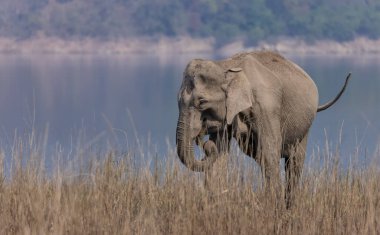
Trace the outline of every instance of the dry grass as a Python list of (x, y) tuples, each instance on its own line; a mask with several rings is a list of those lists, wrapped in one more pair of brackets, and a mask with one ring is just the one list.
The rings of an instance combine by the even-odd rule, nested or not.
[(377, 164), (362, 168), (354, 164), (341, 170), (336, 154), (317, 153), (305, 168), (301, 186), (297, 196), (297, 202), (291, 210), (286, 210), (270, 196), (266, 195), (260, 186), (260, 173), (255, 163), (245, 158), (237, 157), (222, 158), (218, 163), (210, 189), (205, 189), (202, 174), (191, 172), (182, 167), (173, 152), (164, 159), (155, 161), (147, 167), (138, 167), (137, 161), (138, 155), (130, 154), (119, 155), (111, 152), (99, 160), (92, 160), (85, 164), (76, 164), (80, 159), (73, 160), (71, 164), (57, 163), (49, 174), (40, 157), (44, 154), (37, 148), (29, 147), (26, 151), (24, 145), (16, 145), (12, 152), (12, 164), (4, 162), (4, 153), (1, 158), (5, 169), (0, 172), (0, 234), (380, 234), (380, 200), (379, 168)]

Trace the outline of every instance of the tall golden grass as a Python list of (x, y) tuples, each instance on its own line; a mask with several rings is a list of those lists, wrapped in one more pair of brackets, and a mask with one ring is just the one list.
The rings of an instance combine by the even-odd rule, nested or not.
[(139, 155), (132, 153), (118, 154), (111, 151), (103, 156), (97, 156), (87, 161), (72, 158), (69, 164), (62, 160), (58, 153), (50, 157), (58, 159), (55, 164), (48, 169), (44, 163), (44, 151), (32, 144), (15, 144), (10, 154), (11, 160), (5, 153), (1, 154), (0, 191), (0, 234), (380, 234), (380, 169), (376, 161), (380, 154), (374, 155), (373, 164), (362, 166), (354, 161), (341, 168), (338, 151), (323, 150), (314, 152), (305, 166), (295, 205), (288, 210), (265, 193), (261, 186), (261, 175), (256, 163), (252, 160), (234, 153), (220, 159), (215, 166), (213, 176), (209, 187), (205, 188), (203, 174), (191, 172), (181, 165), (173, 152), (169, 152), (166, 157), (159, 157), (143, 165)]

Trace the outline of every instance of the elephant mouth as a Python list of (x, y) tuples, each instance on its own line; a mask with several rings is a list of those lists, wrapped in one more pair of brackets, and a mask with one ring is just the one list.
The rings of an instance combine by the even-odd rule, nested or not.
[(205, 130), (207, 130), (208, 133), (212, 133), (219, 132), (222, 128), (222, 127), (221, 123), (217, 121), (209, 120), (208, 121), (207, 119), (203, 121), (202, 126)]

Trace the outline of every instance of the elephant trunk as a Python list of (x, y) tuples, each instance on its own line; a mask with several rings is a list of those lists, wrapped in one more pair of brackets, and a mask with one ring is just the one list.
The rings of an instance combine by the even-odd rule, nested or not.
[(208, 170), (209, 168), (217, 158), (217, 149), (215, 144), (211, 141), (207, 141), (204, 146), (208, 148), (206, 150), (205, 148), (206, 156), (204, 159), (200, 160), (195, 159), (193, 144), (194, 139), (191, 135), (191, 124), (190, 126), (191, 120), (190, 113), (187, 111), (181, 110), (178, 120), (176, 132), (176, 137), (177, 153), (179, 158), (184, 165), (193, 171), (199, 172), (203, 172)]

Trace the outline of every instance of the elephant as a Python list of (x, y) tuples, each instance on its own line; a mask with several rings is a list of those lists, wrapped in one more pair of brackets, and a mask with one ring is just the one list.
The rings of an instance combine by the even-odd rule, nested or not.
[[(240, 148), (244, 153), (257, 161), (261, 168), (265, 187), (270, 186), (278, 190), (280, 179), (280, 159), (285, 158), (285, 199), (288, 206), (291, 202), (294, 189), (298, 185), (305, 158), (308, 133), (317, 112), (327, 109), (331, 106), (340, 98), (347, 86), (351, 73), (346, 78), (345, 83), (336, 97), (324, 105), (318, 106), (318, 91), (316, 85), (307, 73), (297, 65), (276, 52), (266, 51), (242, 52), (227, 59), (216, 61), (200, 59), (194, 59), (189, 62), (184, 72), (181, 86), (178, 93), (178, 102), (179, 114), (176, 132), (176, 142), (177, 154), (181, 162), (190, 169), (197, 172), (208, 172), (219, 155), (228, 153), (231, 139), (235, 138)], [(198, 145), (205, 153), (203, 159), (197, 160), (194, 155), (194, 144)], [(209, 140), (202, 141), (207, 134)]]

